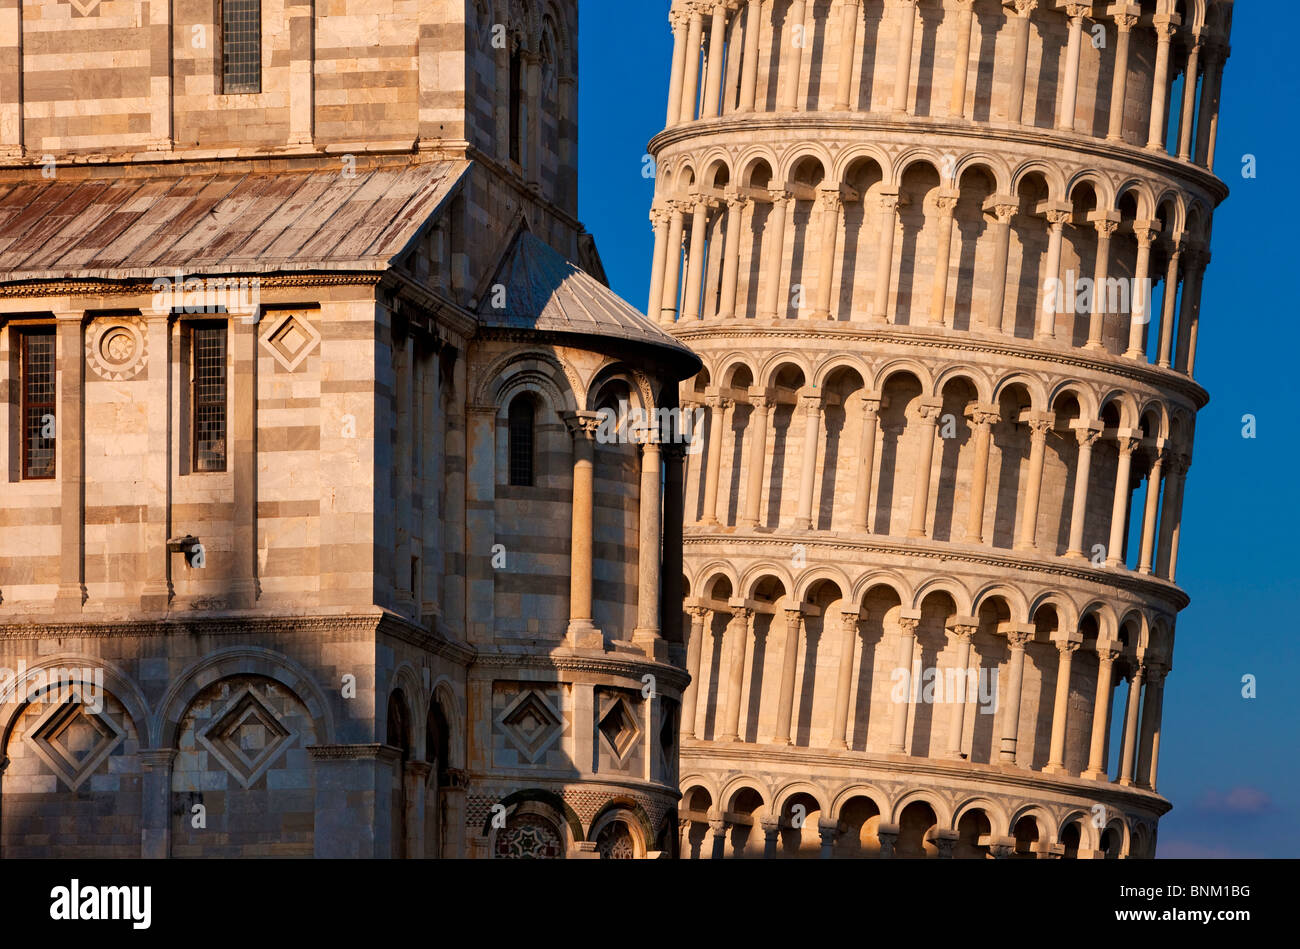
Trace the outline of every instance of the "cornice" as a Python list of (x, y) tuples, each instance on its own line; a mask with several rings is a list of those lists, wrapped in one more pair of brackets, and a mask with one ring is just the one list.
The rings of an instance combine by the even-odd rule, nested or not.
[(638, 679), (648, 672), (662, 679), (667, 686), (681, 690), (689, 683), (690, 676), (682, 668), (647, 658), (614, 656), (514, 653), (482, 650), (478, 652), (470, 665), (471, 672), (477, 665), (492, 668), (523, 668), (573, 672), (589, 672)]
[(1177, 613), (1190, 604), (1189, 595), (1175, 584), (1158, 578), (1077, 566), (1078, 562), (1057, 558), (1050, 562), (1017, 556), (1013, 553), (984, 552), (975, 548), (962, 548), (919, 541), (893, 542), (884, 539), (858, 540), (813, 531), (803, 534), (787, 532), (755, 533), (739, 528), (721, 535), (715, 528), (700, 528), (686, 525), (682, 544), (687, 548), (718, 544), (726, 547), (728, 556), (735, 559), (738, 547), (759, 547), (765, 545), (801, 545), (807, 548), (861, 552), (865, 554), (923, 558), (949, 563), (969, 563), (1001, 569), (1036, 573), (1058, 578), (1068, 578), (1163, 600)]
[[(693, 770), (703, 772), (725, 772), (744, 771), (749, 763), (798, 767), (802, 774), (814, 775), (814, 767), (842, 769), (853, 772), (842, 779), (847, 782), (860, 777), (865, 769), (904, 776), (922, 775), (971, 781), (986, 787), (1013, 788), (1063, 794), (1098, 801), (1145, 807), (1161, 817), (1173, 807), (1167, 799), (1153, 791), (1019, 769), (971, 763), (956, 765), (929, 758), (907, 756), (881, 757), (859, 752), (831, 752), (793, 746), (719, 742), (715, 740), (685, 739), (681, 751), (681, 772), (689, 775), (688, 761), (702, 762)], [(727, 767), (734, 761), (737, 767)]]
[[(152, 295), (157, 292), (152, 280), (65, 280), (52, 278), (47, 280), (29, 280), (0, 285), (0, 297), (24, 297), (129, 294)], [(222, 278), (239, 277), (258, 277), (261, 289), (353, 285), (377, 285), (386, 275), (381, 271), (370, 271), (276, 275), (265, 275), (256, 271), (238, 272), (221, 273)], [(187, 276), (205, 273), (202, 268), (191, 271), (183, 271)]]
[(936, 134), (968, 139), (985, 144), (990, 142), (1055, 148), (1072, 156), (1092, 156), (1118, 161), (1163, 177), (1188, 183), (1213, 196), (1216, 206), (1228, 197), (1229, 190), (1225, 182), (1204, 168), (1147, 149), (1047, 128), (1027, 127), (969, 122), (957, 123), (944, 119), (910, 116), (903, 120), (890, 119), (878, 113), (820, 111), (812, 114), (769, 113), (746, 113), (740, 118), (729, 116), (699, 120), (671, 127), (655, 135), (647, 146), (648, 153), (657, 158), (663, 149), (694, 138), (720, 133), (816, 129), (819, 133), (834, 132), (922, 134), (931, 140)]
[(1016, 357), (1110, 374), (1182, 395), (1199, 411), (1210, 402), (1209, 392), (1186, 375), (1147, 364), (1130, 363), (1118, 357), (1102, 358), (1088, 355), (1082, 350), (1060, 350), (1024, 345), (1035, 342), (1018, 338), (1004, 343), (992, 337), (940, 334), (889, 326), (882, 328), (858, 327), (842, 322), (815, 323), (799, 320), (786, 320), (774, 322), (700, 321), (698, 327), (681, 328), (680, 322), (667, 330), (676, 338), (683, 341), (699, 341), (711, 339), (751, 339), (755, 338), (866, 341)]

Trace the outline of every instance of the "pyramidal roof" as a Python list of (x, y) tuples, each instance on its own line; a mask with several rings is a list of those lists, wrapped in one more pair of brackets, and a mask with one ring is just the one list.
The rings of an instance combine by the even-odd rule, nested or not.
[[(483, 326), (623, 339), (668, 349), (698, 365), (698, 360), (689, 348), (677, 341), (607, 287), (533, 234), (521, 223), (477, 308), (477, 316)], [(504, 287), (504, 298), (500, 291), (497, 287)]]

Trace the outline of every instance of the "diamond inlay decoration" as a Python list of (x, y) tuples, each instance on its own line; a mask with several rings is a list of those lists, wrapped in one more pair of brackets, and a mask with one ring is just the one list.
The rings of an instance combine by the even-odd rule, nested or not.
[(79, 691), (73, 689), (65, 702), (53, 705), (35, 723), (26, 736), (38, 756), (74, 791), (90, 777), (126, 737), (125, 731), (104, 712), (86, 704)]
[(564, 726), (562, 715), (553, 707), (541, 693), (529, 690), (522, 693), (499, 715), (497, 721), (503, 733), (515, 748), (531, 762), (536, 762), (561, 734)]
[(261, 337), (261, 342), (283, 368), (291, 372), (296, 370), (317, 348), (322, 338), (320, 334), (310, 322), (291, 313), (287, 313), (273, 320)]
[(254, 690), (246, 689), (238, 695), (196, 735), (199, 744), (212, 754), (246, 788), (254, 784), (291, 745), (297, 736), (281, 722), (272, 708)]
[(615, 695), (602, 698), (602, 712), (599, 724), (599, 729), (609, 748), (620, 764), (624, 764), (640, 733), (636, 720), (624, 697)]

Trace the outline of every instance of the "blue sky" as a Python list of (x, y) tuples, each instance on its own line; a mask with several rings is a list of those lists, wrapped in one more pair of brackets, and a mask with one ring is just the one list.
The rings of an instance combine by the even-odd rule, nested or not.
[[(1199, 331), (1197, 378), (1211, 393), (1211, 403), (1199, 416), (1194, 458), (1188, 481), (1178, 579), (1193, 601), (1179, 617), (1173, 670), (1167, 678), (1159, 787), (1175, 806), (1160, 824), (1161, 857), (1291, 857), (1300, 855), (1300, 631), (1294, 608), (1300, 577), (1292, 577), (1300, 528), (1292, 484), (1300, 479), (1300, 448), (1286, 404), (1300, 401), (1294, 354), (1300, 350), (1300, 322), (1289, 317), (1290, 279), (1300, 274), (1287, 237), (1295, 214), (1300, 82), (1290, 34), (1269, 25), (1270, 4), (1238, 3), (1223, 95), (1216, 170), (1234, 192), (1217, 213)], [(641, 309), (646, 305), (652, 238), (648, 217), (654, 182), (641, 176), (646, 142), (663, 127), (671, 49), (666, 2), (581, 1), (580, 217), (596, 237), (613, 288)], [(1242, 438), (1242, 417), (1256, 417), (1257, 438)], [(1257, 178), (1242, 178), (1244, 155), (1256, 156)], [(1256, 677), (1257, 698), (1242, 698), (1242, 678)]]

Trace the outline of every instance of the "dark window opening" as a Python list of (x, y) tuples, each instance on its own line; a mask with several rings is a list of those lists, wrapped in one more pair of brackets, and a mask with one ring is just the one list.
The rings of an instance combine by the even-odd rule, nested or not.
[(227, 328), (225, 324), (196, 325), (191, 332), (191, 367), (193, 470), (197, 472), (218, 472), (226, 470), (227, 447)]
[(512, 401), (509, 412), (509, 448), (510, 482), (512, 486), (534, 487), (534, 444), (535, 410), (533, 401), (527, 397), (519, 397)]
[(56, 399), (55, 334), (53, 328), (21, 332), (22, 448), (22, 471), (24, 479), (51, 479), (55, 476), (56, 416)]
[(226, 94), (260, 93), (261, 89), (261, 39), (260, 0), (222, 0), (221, 62), (222, 70), (222, 91)]

